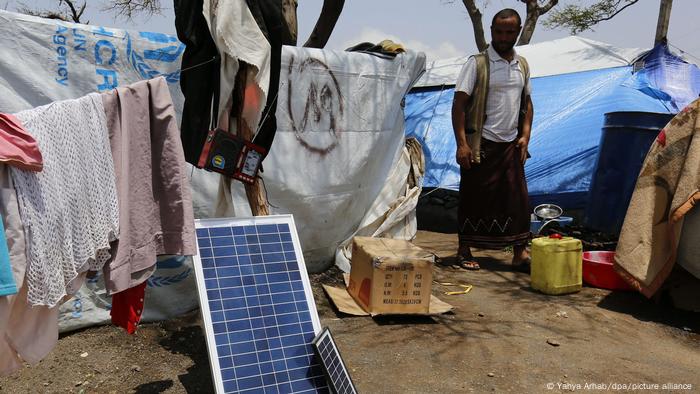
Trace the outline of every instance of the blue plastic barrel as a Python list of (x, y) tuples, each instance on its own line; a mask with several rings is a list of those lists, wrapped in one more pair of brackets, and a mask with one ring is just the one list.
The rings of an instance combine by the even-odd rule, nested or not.
[(591, 185), (586, 212), (586, 222), (587, 226), (599, 231), (619, 235), (634, 188), (646, 154), (660, 131), (675, 115), (662, 113), (638, 112), (611, 112), (605, 114), (604, 123), (601, 136), (599, 154)]

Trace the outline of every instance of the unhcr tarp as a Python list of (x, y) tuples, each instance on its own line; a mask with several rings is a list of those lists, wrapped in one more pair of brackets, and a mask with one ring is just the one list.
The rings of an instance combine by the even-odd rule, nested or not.
[[(684, 62), (661, 45), (649, 53), (641, 61), (634, 64), (645, 50), (616, 48), (606, 44), (580, 38), (572, 37), (515, 48), (529, 61), (532, 77), (534, 113), (533, 129), (529, 148), (532, 158), (526, 163), (526, 173), (531, 203), (549, 202), (561, 205), (565, 208), (583, 208), (591, 185), (605, 113), (616, 111), (639, 111), (675, 113), (700, 94), (700, 73), (696, 66)], [(454, 157), (456, 148), (451, 123), (451, 105), (454, 92), (453, 86), (465, 57), (431, 63), (417, 86), (422, 86), (407, 96), (406, 119), (407, 136), (414, 136), (422, 143), (426, 157), (426, 176), (423, 186), (458, 190), (459, 170)]]

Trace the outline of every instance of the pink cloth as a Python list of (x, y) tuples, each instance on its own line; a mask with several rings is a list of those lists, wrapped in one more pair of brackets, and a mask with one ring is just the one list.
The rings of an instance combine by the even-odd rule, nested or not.
[(41, 171), (43, 167), (43, 163), (42, 156), (36, 141), (24, 128), (19, 120), (12, 115), (0, 113), (0, 162), (15, 166), (22, 169), (32, 171)]
[(0, 164), (0, 211), (5, 228), (5, 232), (14, 278), (19, 290), (17, 294), (0, 298), (0, 376), (5, 376), (22, 367), (23, 362), (36, 363), (45, 357), (56, 345), (58, 338), (58, 307), (50, 308), (43, 306), (31, 307), (27, 300), (27, 284), (24, 280), (27, 261), (25, 250), (24, 229), (19, 214), (18, 202), (8, 169), (5, 165)]
[(165, 254), (182, 255), (192, 255), (196, 253), (193, 209), (189, 182), (174, 108), (165, 78), (160, 77), (116, 89), (102, 95), (114, 162), (119, 207), (120, 239), (112, 243), (112, 260), (105, 264), (104, 270), (106, 287), (110, 293), (117, 293), (143, 283), (154, 272), (157, 255)]

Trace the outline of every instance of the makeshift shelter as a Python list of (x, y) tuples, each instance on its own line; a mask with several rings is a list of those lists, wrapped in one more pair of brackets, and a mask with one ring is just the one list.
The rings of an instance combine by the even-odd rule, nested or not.
[[(664, 113), (676, 113), (700, 94), (700, 70), (669, 51), (667, 46), (661, 45), (651, 50), (619, 48), (603, 43), (577, 37), (570, 37), (516, 48), (529, 61), (532, 78), (534, 118), (529, 151), (533, 157), (526, 163), (526, 173), (531, 205), (545, 202), (558, 204), (566, 209), (580, 209), (585, 208), (598, 155), (598, 150), (605, 113), (616, 111), (638, 111)], [(424, 75), (406, 99), (406, 134), (418, 139), (423, 146), (426, 159), (426, 175), (423, 187), (457, 191), (459, 184), (459, 170), (454, 157), (456, 148), (451, 121), (451, 106), (455, 82), (466, 57), (430, 62)]]
[[(365, 53), (336, 52), (286, 46), (282, 52), (282, 70), (277, 109), (278, 135), (264, 166), (263, 178), (273, 213), (290, 213), (294, 215), (309, 270), (320, 271), (333, 263), (338, 247), (356, 232), (365, 235), (380, 234), (408, 239), (415, 237), (416, 225), (414, 208), (420, 191), (420, 169), (421, 151), (413, 145), (405, 146), (402, 99), (425, 68), (425, 55), (408, 51), (389, 58)], [(181, 116), (183, 99), (178, 82), (184, 45), (171, 35), (75, 24), (0, 11), (0, 90), (0, 112), (10, 113), (64, 99), (76, 98), (95, 91), (103, 91), (162, 75), (168, 82), (177, 112)], [(163, 257), (150, 279), (143, 321), (163, 320), (196, 308), (198, 304), (191, 257)], [(109, 321), (110, 298), (106, 294), (102, 276), (87, 281), (74, 298), (61, 306), (60, 329), (66, 331)], [(191, 179), (195, 218), (213, 217), (216, 211), (220, 175), (192, 168)], [(228, 215), (245, 216), (251, 213), (241, 186), (237, 185), (230, 193), (233, 198), (223, 210)], [(340, 266), (349, 271), (347, 253), (341, 250), (337, 252)]]

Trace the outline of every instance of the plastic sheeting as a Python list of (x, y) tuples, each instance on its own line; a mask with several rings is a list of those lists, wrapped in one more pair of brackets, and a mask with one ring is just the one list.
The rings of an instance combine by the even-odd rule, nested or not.
[[(639, 48), (619, 48), (605, 43), (574, 36), (515, 48), (520, 55), (524, 56), (528, 61), (532, 78), (578, 72), (625, 66), (629, 65), (647, 51)], [(468, 55), (457, 57), (432, 61), (426, 67), (426, 71), (415, 87), (431, 87), (445, 85), (454, 85), (461, 69), (468, 57)]]
[(96, 26), (76, 24), (13, 13), (0, 10), (0, 90), (0, 111), (11, 113), (49, 103), (53, 101), (76, 98), (92, 92), (99, 92), (162, 75), (168, 82), (177, 112), (181, 113), (183, 99), (179, 89), (179, 66), (184, 47), (174, 36), (159, 33), (137, 32)]
[(355, 232), (341, 243), (336, 252), (336, 264), (343, 272), (350, 272), (352, 255), (352, 241), (354, 236), (363, 236), (411, 240), (415, 237), (417, 229), (416, 207), (422, 188), (422, 179), (424, 175), (424, 159), (421, 146), (414, 138), (406, 139), (406, 145), (402, 152), (401, 157), (390, 173), (378, 197), (368, 211)]
[[(700, 72), (696, 66), (684, 62), (663, 47), (658, 47), (646, 56), (643, 69), (634, 74), (632, 65), (536, 78), (532, 78), (534, 114), (533, 127), (529, 150), (532, 156), (525, 166), (531, 205), (545, 202), (554, 203), (568, 209), (584, 208), (596, 163), (604, 113), (616, 111), (644, 111), (666, 113), (675, 113), (700, 94)], [(459, 170), (454, 157), (456, 148), (451, 121), (451, 106), (454, 88), (438, 87), (411, 92), (406, 99), (406, 135), (416, 137), (423, 145), (426, 158), (426, 175), (424, 186), (458, 190)], [(549, 63), (559, 63), (559, 57), (548, 57)], [(540, 60), (528, 58), (532, 69)]]
[[(357, 230), (363, 220), (380, 219), (388, 206), (391, 213), (381, 228), (386, 233), (411, 239), (415, 234), (415, 218), (407, 207), (415, 206), (416, 191), (406, 189), (404, 142), (403, 97), (426, 67), (424, 54), (409, 52), (388, 60), (365, 54), (285, 47), (277, 110), (279, 131), (270, 154), (264, 163), (264, 180), (273, 213), (294, 213), (309, 269), (318, 270), (333, 262), (337, 246)], [(168, 81), (179, 118), (183, 100), (179, 87), (179, 67), (184, 47), (174, 36), (74, 24), (0, 11), (0, 111), (10, 113), (64, 99), (76, 98), (95, 91), (103, 91), (163, 74)], [(167, 319), (198, 307), (191, 257), (159, 257), (155, 274), (149, 279), (143, 321)], [(109, 321), (110, 298), (106, 295), (101, 275), (86, 282), (77, 295), (61, 307), (60, 330), (67, 331)], [(212, 217), (220, 179), (219, 174), (193, 169), (191, 180), (195, 217)], [(251, 215), (240, 182), (238, 186), (234, 192), (236, 213), (240, 216)]]
[[(385, 59), (369, 54), (284, 46), (283, 50), (277, 111), (277, 133), (270, 153), (264, 163), (263, 178), (272, 214), (293, 213), (298, 228), (307, 268), (312, 272), (324, 270), (333, 262), (336, 249), (340, 243), (356, 231), (362, 220), (378, 198), (386, 205), (398, 197), (396, 192), (388, 201), (380, 193), (392, 170), (399, 164), (404, 144), (404, 115), (402, 100), (424, 69), (426, 55), (409, 51), (398, 55), (393, 59)], [(240, 184), (233, 183), (233, 211), (237, 214), (247, 212), (247, 202), (241, 198)]]

